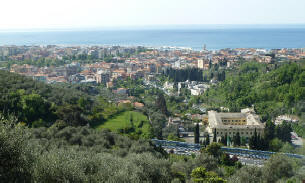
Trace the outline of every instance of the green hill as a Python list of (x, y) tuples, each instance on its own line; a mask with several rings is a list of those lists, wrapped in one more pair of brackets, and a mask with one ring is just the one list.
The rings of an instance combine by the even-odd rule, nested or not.
[(146, 116), (143, 114), (139, 112), (133, 111), (126, 111), (117, 115), (112, 118), (108, 119), (107, 121), (100, 125), (95, 128), (99, 129), (103, 129), (106, 128), (111, 130), (112, 131), (121, 133), (126, 134), (130, 134), (138, 136), (147, 137), (149, 137), (150, 131), (150, 127), (149, 122)]
[(248, 107), (254, 104), (256, 111), (262, 115), (264, 121), (270, 119), (279, 114), (286, 113), (292, 113), (300, 116), (305, 112), (304, 108), (300, 106), (305, 99), (305, 66), (297, 63), (287, 63), (275, 69), (269, 69), (267, 65), (255, 62), (249, 62), (241, 65), (239, 69), (229, 76), (224, 81), (213, 87), (205, 93), (203, 97), (205, 102), (206, 103), (214, 107), (226, 106), (230, 108), (230, 111), (240, 111), (241, 108)]

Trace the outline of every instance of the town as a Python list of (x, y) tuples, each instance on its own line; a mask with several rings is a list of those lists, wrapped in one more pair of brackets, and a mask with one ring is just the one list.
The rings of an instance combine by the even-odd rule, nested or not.
[[(197, 51), (189, 48), (168, 47), (152, 48), (139, 46), (135, 47), (107, 46), (61, 46), (50, 45), (46, 46), (1, 46), (0, 51), (1, 69), (33, 78), (33, 79), (51, 84), (60, 83), (102, 85), (108, 88), (114, 93), (118, 95), (130, 97), (121, 97), (115, 103), (132, 103), (130, 99), (131, 95), (130, 88), (117, 88), (116, 83), (128, 79), (136, 80), (141, 79), (146, 88), (156, 88), (161, 90), (168, 96), (181, 96), (187, 94), (191, 96), (200, 96), (212, 86), (225, 79), (225, 70), (232, 70), (241, 62), (245, 62), (249, 61), (274, 65), (283, 61), (297, 61), (305, 58), (305, 48), (301, 49), (274, 49), (270, 50), (262, 49), (249, 49), (245, 48), (235, 49), (207, 50), (205, 44), (202, 50)], [(233, 144), (226, 139), (228, 138), (233, 139), (237, 132), (244, 137), (242, 144), (246, 144), (255, 131), (259, 134), (263, 134), (264, 125), (260, 121), (260, 117), (256, 115), (254, 109), (243, 109), (241, 113), (218, 113), (214, 111), (207, 111), (207, 107), (199, 102), (192, 104), (191, 111), (181, 111), (168, 118), (167, 127), (174, 126), (179, 129), (179, 136), (188, 142), (194, 142), (194, 131), (187, 126), (199, 124), (206, 127), (200, 131), (200, 139), (215, 138), (217, 143), (221, 141), (227, 145)], [(190, 71), (193, 73), (198, 72), (200, 76), (189, 77), (186, 79), (177, 78), (186, 74), (181, 73), (175, 74), (172, 79), (162, 80), (162, 77), (173, 75), (173, 70), (178, 72), (184, 69), (196, 69)], [(282, 114), (273, 120), (276, 125), (280, 124), (284, 121), (298, 122), (297, 118)], [(293, 143), (298, 146), (303, 144), (302, 139), (293, 133)], [(218, 70), (217, 75), (209, 74), (203, 74), (212, 68)], [(144, 104), (140, 102), (134, 102), (133, 105), (138, 108), (142, 108)], [(187, 96), (182, 103), (187, 104), (191, 101)], [(221, 106), (220, 111), (229, 112), (228, 108)], [(223, 135), (228, 134), (229, 138)], [(209, 137), (205, 136), (209, 133)]]
[[(112, 82), (118, 79), (125, 79), (128, 77), (132, 79), (143, 78), (148, 82), (155, 80), (157, 76), (165, 72), (169, 69), (197, 68), (203, 70), (207, 70), (213, 66), (228, 69), (233, 68), (236, 63), (242, 61), (254, 61), (264, 63), (271, 63), (290, 60), (296, 61), (305, 58), (305, 48), (299, 49), (274, 49), (270, 50), (262, 49), (249, 49), (245, 48), (235, 49), (207, 50), (205, 44), (202, 50), (196, 51), (189, 48), (168, 47), (152, 48), (144, 47), (140, 46), (136, 47), (106, 46), (61, 46), (49, 45), (47, 46), (0, 46), (0, 57), (1, 69), (8, 69), (13, 72), (32, 77), (37, 80), (53, 83), (63, 82), (70, 83), (102, 83), (110, 87), (112, 86)], [(201, 85), (197, 86), (192, 83), (189, 87), (192, 91), (192, 95), (199, 95), (208, 87)], [(213, 76), (211, 83), (217, 82), (217, 78)], [(172, 88), (169, 84), (164, 88)]]

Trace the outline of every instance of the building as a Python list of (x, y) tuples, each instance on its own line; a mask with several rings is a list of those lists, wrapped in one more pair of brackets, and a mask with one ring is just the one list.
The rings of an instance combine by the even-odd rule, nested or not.
[(201, 95), (204, 91), (204, 89), (200, 88), (194, 89), (196, 88), (191, 88), (190, 91), (191, 91), (191, 95), (196, 96), (197, 96)]
[(174, 83), (173, 83), (166, 81), (163, 86), (165, 90), (166, 89), (170, 90), (174, 89)]
[(173, 125), (180, 125), (182, 121), (181, 120), (179, 117), (169, 117), (168, 122), (167, 126), (168, 124), (168, 126)]
[(203, 69), (204, 67), (204, 63), (205, 65), (204, 60), (200, 59), (198, 61), (198, 67), (199, 69)]
[(209, 65), (207, 60), (202, 59), (198, 59), (197, 63), (197, 67), (200, 69), (204, 69), (205, 70), (209, 69)]
[(244, 112), (237, 113), (219, 113), (215, 111), (209, 111), (208, 114), (208, 126), (206, 130), (206, 131), (210, 136), (212, 140), (214, 137), (215, 131), (216, 129), (216, 136), (217, 142), (221, 140), (221, 138), (225, 136), (226, 134), (231, 139), (239, 132), (240, 136), (245, 138), (248, 139), (254, 135), (255, 129), (259, 136), (263, 135), (265, 126), (264, 124), (260, 122), (259, 116), (255, 114), (252, 110), (241, 110)]
[(298, 119), (292, 116), (288, 115), (279, 115), (281, 116), (277, 116), (274, 122), (275, 125), (279, 125), (283, 123), (285, 121), (289, 123), (297, 123), (298, 121)]
[(96, 79), (97, 83), (101, 83), (105, 84), (110, 81), (110, 73), (105, 71), (104, 71), (100, 70), (102, 71), (98, 71), (95, 76), (96, 76)]
[(140, 109), (144, 107), (144, 104), (143, 103), (135, 102), (134, 101), (133, 105), (136, 109)]

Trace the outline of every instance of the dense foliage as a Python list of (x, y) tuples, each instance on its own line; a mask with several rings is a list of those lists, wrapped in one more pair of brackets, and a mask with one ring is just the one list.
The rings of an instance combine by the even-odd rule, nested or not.
[(173, 69), (171, 68), (167, 70), (163, 73), (175, 82), (183, 82), (187, 80), (192, 81), (203, 81), (203, 71), (197, 68), (178, 69)]
[[(237, 73), (227, 77), (225, 81), (210, 89), (205, 95), (205, 101), (211, 105), (228, 106), (233, 111), (238, 111), (244, 107), (248, 107), (254, 104), (256, 110), (263, 115), (264, 120), (268, 119), (281, 112), (292, 112), (298, 114), (305, 111), (301, 111), (295, 106), (305, 101), (305, 66), (295, 63), (286, 64), (274, 70), (267, 72), (267, 65), (255, 62), (250, 62), (248, 63), (242, 64)], [(288, 110), (292, 108), (292, 111)]]
[(5, 119), (1, 116), (0, 129), (0, 182), (7, 182), (123, 182), (188, 182), (192, 181), (199, 182), (224, 182), (227, 180), (232, 183), (257, 182), (267, 182), (288, 181), (298, 182), (304, 178), (304, 162), (293, 160), (281, 155), (276, 155), (269, 160), (263, 168), (242, 166), (237, 161), (236, 157), (231, 158), (227, 155), (221, 153), (219, 144), (213, 143), (196, 156), (188, 156), (169, 155), (159, 148), (152, 145), (149, 141), (137, 140), (131, 140), (127, 137), (116, 134), (106, 130), (99, 131), (85, 127), (63, 127), (58, 124), (48, 128), (28, 128), (20, 124), (16, 124), (15, 118)]
[(1, 70), (0, 75), (0, 85), (2, 86), (0, 89), (0, 111), (2, 111), (5, 116), (12, 114), (17, 117), (18, 121), (21, 121), (32, 127), (50, 126), (56, 122), (62, 122), (72, 126), (81, 126), (89, 124), (91, 127), (102, 123), (118, 114), (127, 110), (132, 110), (131, 106), (118, 106), (115, 104), (111, 103), (103, 97), (98, 95), (99, 93), (99, 89), (84, 85), (49, 85), (41, 82), (35, 81), (30, 78), (7, 72)]
[[(140, 127), (149, 124), (149, 137), (162, 138), (177, 139), (177, 128), (166, 128), (167, 116), (174, 111), (170, 104), (177, 103), (182, 103), (183, 98), (163, 96), (157, 88), (145, 91), (142, 87), (132, 91), (138, 96), (144, 96), (133, 100), (145, 103), (145, 107), (137, 112), (133, 111), (131, 105), (120, 106), (108, 100), (118, 100), (113, 97), (101, 96), (98, 87), (94, 88), (83, 85), (68, 86), (56, 85), (47, 85), (19, 75), (0, 71), (0, 110), (3, 114), (0, 119), (0, 182), (183, 182), (230, 182), (234, 183), (261, 182), (299, 182), (305, 178), (305, 163), (291, 159), (283, 155), (275, 155), (262, 167), (254, 167), (242, 166), (236, 158), (220, 152), (221, 144), (216, 143), (216, 138), (211, 145), (204, 143), (207, 147), (202, 149), (201, 154), (189, 156), (181, 156), (167, 153), (147, 140), (136, 138), (134, 134), (141, 136)], [(255, 135), (250, 139), (250, 147), (257, 149), (268, 149), (285, 152), (297, 152), (290, 144), (290, 131), (297, 128), (302, 132), (301, 122), (292, 126), (285, 123), (275, 127), (271, 121), (272, 117), (283, 112), (290, 113), (300, 116), (305, 112), (302, 103), (304, 99), (304, 66), (293, 63), (275, 69), (270, 71), (266, 65), (257, 63), (246, 63), (240, 67), (238, 73), (229, 75), (224, 81), (209, 90), (201, 99), (210, 105), (227, 106), (233, 111), (237, 111), (241, 108), (254, 104), (257, 112), (263, 115), (263, 119), (266, 123), (266, 130), (263, 137)], [(104, 129), (98, 130), (88, 127), (107, 126), (112, 121), (120, 122), (124, 126), (122, 133), (120, 128), (116, 129), (116, 133)], [(133, 84), (136, 89), (136, 82), (129, 81), (125, 82), (117, 82), (118, 86), (128, 87)], [(235, 145), (243, 144), (237, 134), (233, 140)], [(134, 135), (124, 136), (118, 135), (127, 131)], [(178, 110), (184, 110), (192, 106), (181, 106)], [(195, 127), (197, 143), (199, 126)], [(305, 153), (304, 147), (298, 153)]]
[(240, 111), (241, 108), (250, 107), (252, 104), (257, 112), (262, 118), (263, 123), (268, 120), (274, 120), (276, 116), (284, 114), (289, 114), (297, 116), (300, 118), (300, 123), (292, 127), (303, 136), (304, 119), (305, 109), (305, 64), (301, 61), (298, 63), (290, 63), (283, 64), (279, 67), (272, 68), (265, 64), (254, 62), (248, 62), (241, 65), (238, 70), (228, 75), (225, 80), (207, 91), (202, 98), (205, 103), (212, 107), (218, 107), (222, 106), (227, 107), (232, 111)]
[(167, 182), (171, 179), (170, 170), (170, 163), (164, 159), (166, 155), (163, 151), (153, 146), (148, 141), (133, 141), (126, 137), (118, 135), (106, 130), (98, 131), (85, 127), (67, 127), (63, 128), (59, 125), (55, 125), (49, 128), (36, 128), (30, 129), (17, 124), (12, 120), (6, 120), (2, 119), (0, 125), (0, 162), (0, 182), (101, 182)]

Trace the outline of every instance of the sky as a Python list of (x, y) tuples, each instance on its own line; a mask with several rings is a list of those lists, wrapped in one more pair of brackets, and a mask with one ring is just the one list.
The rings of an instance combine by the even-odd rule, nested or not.
[(147, 26), (196, 25), (225, 24), (305, 24), (305, 0), (0, 0), (0, 8), (1, 6), (0, 15), (1, 19), (0, 26), (0, 30), (41, 29), (89, 28), (138, 26), (143, 27)]

